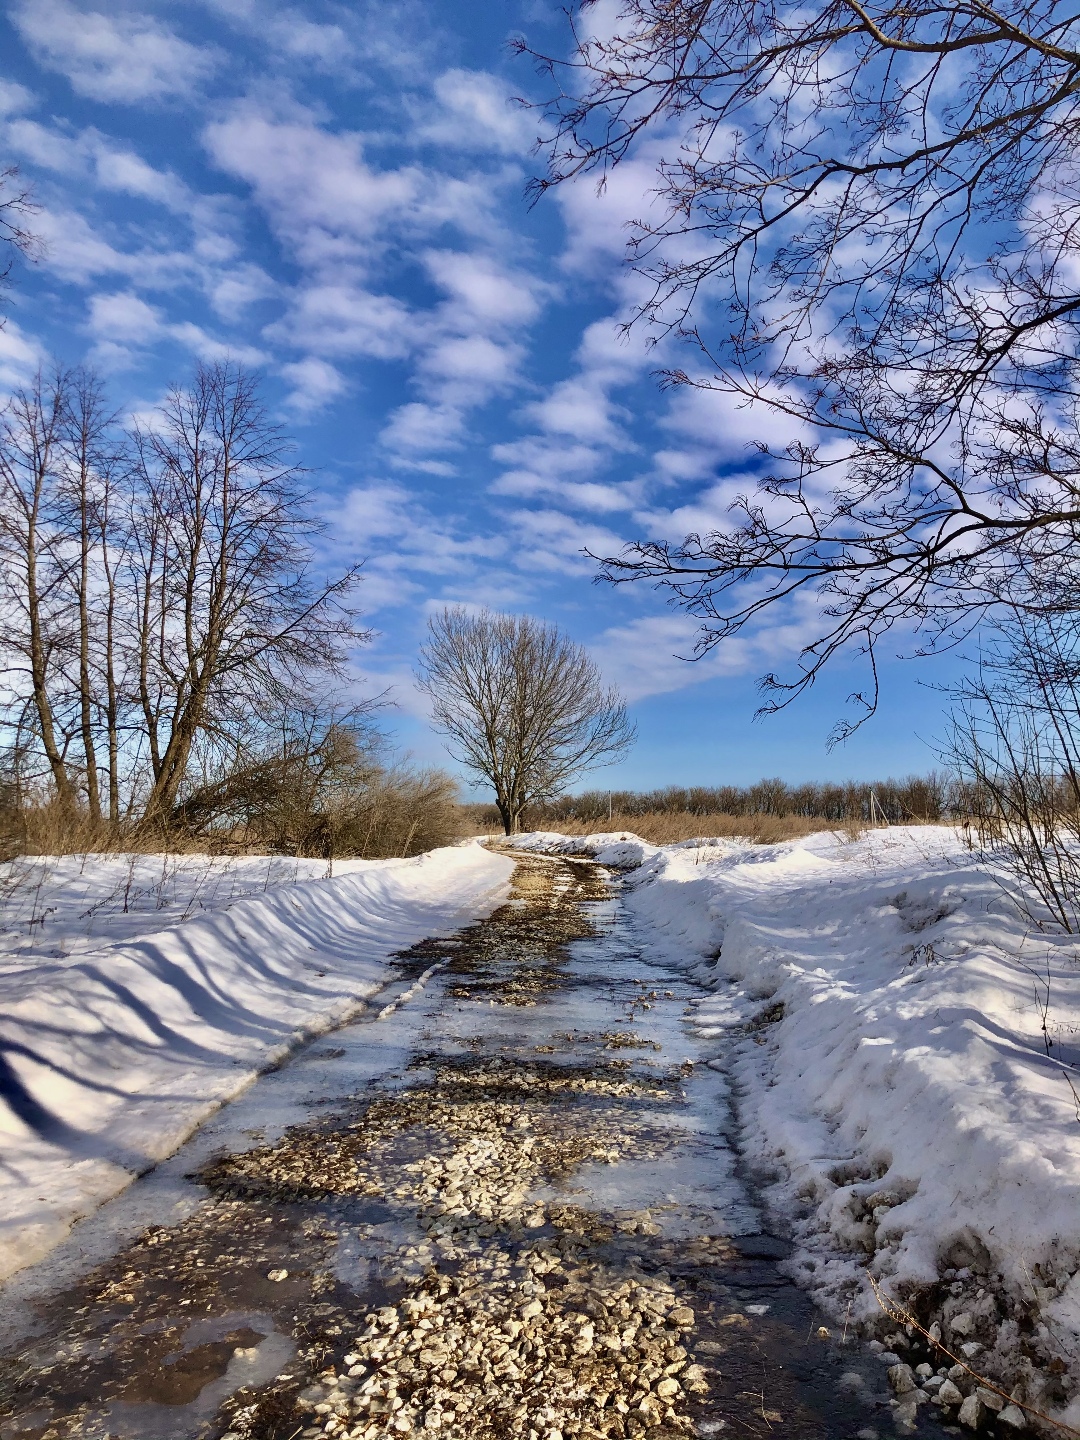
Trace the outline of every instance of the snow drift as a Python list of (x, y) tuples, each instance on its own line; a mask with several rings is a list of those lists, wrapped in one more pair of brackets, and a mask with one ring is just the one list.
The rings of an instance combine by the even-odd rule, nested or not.
[[(746, 1151), (796, 1242), (792, 1271), (835, 1315), (881, 1320), (864, 1271), (941, 1317), (946, 1341), (1014, 1383), (1022, 1332), (1044, 1363), (1056, 1357), (1075, 1373), (1080, 1320), (1080, 1072), (1080, 950), (1075, 937), (1043, 935), (1024, 922), (1003, 888), (947, 829), (919, 827), (873, 832), (854, 844), (830, 833), (772, 847), (708, 840), (657, 849), (625, 833), (570, 839), (542, 833), (521, 838), (527, 849), (572, 849), (631, 870), (624, 898), (650, 947), (695, 973), (712, 993), (698, 1005), (694, 1023), (735, 1079)], [(1066, 1402), (1077, 1375), (1066, 1372), (1056, 1404)], [(1063, 1413), (1076, 1424), (1080, 1400)]]
[[(495, 907), (506, 895), (513, 862), (473, 844), (433, 852), (413, 860), (351, 862), (341, 878), (301, 880), (269, 887), (258, 898), (234, 899), (227, 910), (163, 928), (161, 911), (130, 905), (132, 885), (117, 887), (110, 869), (151, 871), (162, 857), (103, 857), (55, 864), (48, 873), (50, 925), (41, 926), (31, 954), (9, 944), (0, 977), (0, 1278), (40, 1258), (78, 1219), (124, 1187), (138, 1173), (174, 1150), (200, 1122), (303, 1040), (343, 1022), (387, 981), (390, 955), (428, 935), (450, 932)], [(204, 884), (205, 858), (184, 856), (174, 868), (169, 906), (191, 912), (192, 876)], [(214, 889), (219, 905), (268, 872), (265, 858), (235, 872), (226, 890)], [(87, 949), (86, 915), (93, 914), (97, 937), (119, 928), (125, 940)], [(49, 958), (41, 936), (66, 953)], [(111, 909), (100, 896), (116, 891)]]

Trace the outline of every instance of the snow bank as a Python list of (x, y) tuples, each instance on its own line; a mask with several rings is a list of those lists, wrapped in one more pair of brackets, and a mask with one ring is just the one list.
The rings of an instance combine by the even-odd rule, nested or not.
[[(49, 872), (50, 909), (31, 954), (11, 945), (0, 970), (0, 1278), (40, 1258), (72, 1225), (155, 1161), (172, 1152), (201, 1121), (302, 1040), (342, 1022), (386, 982), (389, 956), (430, 934), (448, 933), (491, 909), (505, 897), (513, 861), (475, 844), (436, 851), (413, 860), (351, 862), (340, 878), (302, 880), (304, 862), (266, 883), (267, 859), (233, 868), (228, 887), (211, 885), (199, 856), (179, 860), (168, 905), (193, 911), (197, 884), (207, 909), (232, 902), (227, 910), (161, 929), (162, 909), (131, 907), (132, 887), (115, 884), (128, 870), (129, 856), (56, 862)], [(142, 929), (140, 937), (88, 950), (84, 931), (88, 900), (99, 935)], [(49, 959), (44, 944), (82, 947)], [(139, 857), (138, 864), (151, 876), (162, 857)], [(27, 899), (21, 889), (4, 910), (11, 917)], [(314, 874), (325, 874), (325, 863), (309, 862)], [(258, 898), (234, 898), (247, 887)]]
[[(1058, 1355), (1074, 1370), (1080, 1324), (1080, 1104), (1069, 1085), (1070, 1067), (1080, 1062), (1080, 948), (1074, 938), (1042, 935), (1023, 922), (996, 880), (976, 866), (950, 830), (922, 827), (874, 832), (854, 844), (830, 833), (771, 847), (722, 842), (658, 849), (639, 843), (643, 861), (627, 881), (626, 901), (649, 944), (691, 970), (714, 992), (698, 1005), (695, 1024), (736, 1078), (747, 1151), (795, 1238), (794, 1274), (835, 1313), (866, 1319), (879, 1315), (864, 1273), (867, 1267), (898, 1295), (918, 1295), (942, 1317), (947, 1342), (972, 1345), (988, 1369), (1014, 1370), (1021, 1330), (1045, 1359)], [(599, 858), (632, 839), (598, 834), (571, 844)], [(556, 836), (525, 837), (533, 848), (558, 848)]]
[[(137, 938), (205, 914), (219, 913), (240, 899), (251, 898), (300, 880), (329, 878), (327, 861), (279, 856), (216, 856), (168, 853), (90, 854), (22, 857), (0, 865), (0, 958), (21, 959), (58, 958), (99, 949), (104, 944)], [(338, 860), (331, 869), (339, 876), (367, 868), (370, 861)]]

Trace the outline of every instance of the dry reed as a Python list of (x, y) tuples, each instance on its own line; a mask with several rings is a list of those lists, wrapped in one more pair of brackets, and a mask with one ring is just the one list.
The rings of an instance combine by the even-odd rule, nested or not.
[[(823, 819), (792, 815), (780, 817), (763, 814), (739, 816), (727, 814), (700, 815), (689, 812), (658, 811), (630, 814), (615, 811), (610, 818), (587, 820), (568, 818), (547, 820), (526, 816), (522, 828), (548, 829), (573, 836), (620, 831), (629, 832), (651, 844), (666, 845), (701, 838), (742, 838), (757, 844), (771, 844), (802, 838), (814, 833), (839, 829), (848, 831), (850, 827)], [(491, 834), (501, 828), (481, 813), (470, 813), (473, 834)], [(479, 812), (481, 807), (466, 807)], [(859, 833), (867, 827), (858, 826)]]
[(270, 833), (264, 828), (249, 826), (222, 827), (197, 833), (136, 824), (113, 826), (106, 821), (94, 822), (85, 811), (69, 809), (55, 802), (6, 811), (0, 818), (0, 863), (20, 857), (95, 854), (196, 854), (219, 855), (294, 854), (323, 857), (391, 858), (414, 855), (452, 843), (472, 832), (461, 807), (455, 803), (450, 782), (440, 783), (439, 777), (423, 774), (393, 776), (374, 789), (354, 811), (342, 819), (329, 851), (289, 843), (294, 838)]

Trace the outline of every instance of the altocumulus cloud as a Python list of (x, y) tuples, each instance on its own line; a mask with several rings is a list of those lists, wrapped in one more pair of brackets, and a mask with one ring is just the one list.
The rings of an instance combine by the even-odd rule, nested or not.
[(20, 0), (11, 8), (10, 16), (40, 65), (64, 75), (78, 93), (95, 100), (123, 104), (139, 104), (188, 95), (214, 72), (222, 58), (214, 48), (190, 44), (168, 27), (148, 15), (111, 8), (106, 11), (79, 7), (66, 0)]

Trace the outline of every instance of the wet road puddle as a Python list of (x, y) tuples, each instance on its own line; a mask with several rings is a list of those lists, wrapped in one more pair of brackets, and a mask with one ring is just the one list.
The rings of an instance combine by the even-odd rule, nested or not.
[[(738, 1164), (726, 1077), (702, 1066), (683, 1014), (697, 992), (681, 976), (638, 955), (607, 876), (584, 861), (521, 859), (512, 902), (450, 940), (427, 940), (403, 956), (400, 979), (366, 1018), (334, 1033), (258, 1084), (167, 1163), (81, 1227), (51, 1261), (7, 1287), (0, 1383), (2, 1440), (65, 1440), (69, 1437), (228, 1437), (232, 1440), (360, 1440), (435, 1433), (457, 1440), (766, 1435), (868, 1440), (894, 1431), (880, 1362), (831, 1329), (780, 1271), (785, 1245), (767, 1234)], [(920, 1431), (938, 1434), (924, 1409)]]

